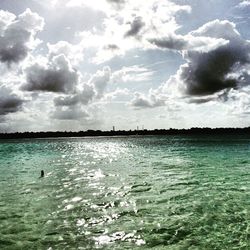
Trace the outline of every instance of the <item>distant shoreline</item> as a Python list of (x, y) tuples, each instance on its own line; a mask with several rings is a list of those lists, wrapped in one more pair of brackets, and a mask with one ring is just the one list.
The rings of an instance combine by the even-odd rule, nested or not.
[(164, 129), (146, 130), (148, 129), (140, 130), (125, 130), (111, 131), (91, 130), (75, 132), (60, 131), (52, 132), (53, 131), (45, 132), (26, 132), (18, 133), (20, 132), (12, 133), (0, 133), (0, 139), (11, 139), (34, 138), (51, 138), (82, 137), (100, 137), (104, 136), (108, 137), (115, 136), (134, 136), (141, 135), (139, 136), (148, 135), (250, 135), (250, 126), (245, 128), (201, 128), (179, 129)]

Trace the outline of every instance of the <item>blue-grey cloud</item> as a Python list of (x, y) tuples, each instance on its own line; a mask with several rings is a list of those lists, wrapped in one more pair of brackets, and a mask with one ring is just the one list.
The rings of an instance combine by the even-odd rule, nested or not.
[(102, 98), (109, 82), (111, 77), (111, 71), (109, 67), (104, 67), (103, 70), (98, 71), (89, 79), (88, 83), (86, 83), (80, 84), (82, 88), (82, 89), (77, 91), (76, 93), (69, 95), (60, 96), (55, 98), (54, 101), (55, 106), (77, 106), (75, 105), (80, 104), (86, 105), (88, 104), (95, 99), (96, 100)]
[(30, 91), (57, 92), (69, 93), (74, 91), (78, 80), (79, 76), (77, 71), (71, 67), (70, 63), (64, 55), (59, 55), (52, 58), (48, 65), (41, 65), (37, 63), (33, 65), (26, 69), (26, 83), (22, 87), (23, 90)]
[(86, 111), (79, 109), (75, 107), (68, 107), (66, 110), (59, 107), (51, 114), (51, 118), (59, 120), (78, 120), (85, 119), (89, 117), (89, 115)]
[[(186, 36), (176, 35), (163, 38), (152, 39), (150, 42), (159, 48), (180, 51), (187, 63), (181, 65), (176, 75), (167, 82), (172, 81), (173, 84), (179, 84), (180, 90), (184, 93), (191, 96), (197, 96), (210, 95), (220, 91), (232, 88), (239, 88), (242, 84), (247, 84), (244, 79), (248, 78), (248, 72), (241, 69), (245, 67), (250, 63), (250, 45), (249, 41), (243, 39), (236, 29), (235, 24), (231, 22), (227, 21), (214, 20), (191, 32)], [(205, 98), (201, 100), (204, 102)]]
[(111, 4), (115, 7), (118, 8), (118, 9), (123, 7), (126, 2), (126, 0), (107, 0), (107, 2)]
[(135, 17), (135, 18), (130, 24), (130, 29), (125, 33), (125, 37), (135, 36), (139, 34), (139, 33), (145, 24), (142, 20), (142, 18), (140, 17)]
[(193, 33), (193, 35), (201, 35), (216, 38), (223, 38), (229, 41), (229, 43), (221, 46), (216, 49), (206, 52), (192, 51), (187, 51), (185, 58), (188, 63), (182, 66), (179, 72), (179, 78), (184, 84), (185, 92), (190, 95), (209, 95), (224, 89), (235, 88), (240, 85), (240, 77), (233, 74), (242, 67), (247, 65), (250, 61), (249, 55), (250, 51), (250, 43), (242, 38), (235, 28), (232, 22), (215, 20), (205, 25)]
[(181, 37), (173, 36), (167, 36), (169, 37), (159, 38), (153, 38), (149, 40), (149, 42), (160, 48), (167, 49), (179, 50), (183, 50), (187, 48), (188, 46), (188, 42), (184, 37), (180, 36)]
[(14, 113), (20, 110), (24, 101), (10, 90), (9, 88), (3, 85), (1, 86), (0, 87), (0, 116), (2, 116), (6, 115), (10, 113)]
[(34, 39), (35, 34), (43, 28), (44, 22), (42, 18), (38, 14), (34, 13), (27, 9), (26, 11), (17, 17), (13, 14), (9, 13), (10, 12), (1, 11), (0, 16), (0, 61), (9, 65), (12, 63), (17, 63), (21, 61), (26, 58), (28, 54), (31, 49), (31, 45), (30, 43), (32, 39)]
[(154, 93), (151, 89), (149, 95), (150, 96), (146, 96), (140, 93), (136, 92), (134, 95), (134, 97), (130, 103), (130, 105), (136, 108), (137, 109), (149, 108), (153, 108), (163, 106), (165, 106), (166, 102), (165, 98), (163, 98), (158, 94), (160, 93)]

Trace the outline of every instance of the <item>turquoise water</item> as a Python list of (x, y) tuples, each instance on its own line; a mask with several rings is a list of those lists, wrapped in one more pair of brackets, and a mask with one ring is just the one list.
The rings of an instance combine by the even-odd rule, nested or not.
[[(150, 137), (77, 138), (57, 139), (10, 140), (0, 142), (0, 249), (198, 249), (250, 249), (250, 138), (234, 136), (199, 136), (156, 136)], [(45, 170), (45, 178), (39, 178), (41, 169)]]

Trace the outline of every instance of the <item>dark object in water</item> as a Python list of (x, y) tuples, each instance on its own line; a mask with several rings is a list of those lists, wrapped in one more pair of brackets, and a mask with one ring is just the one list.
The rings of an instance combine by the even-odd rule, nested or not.
[(40, 178), (44, 177), (44, 170), (41, 170), (41, 174)]

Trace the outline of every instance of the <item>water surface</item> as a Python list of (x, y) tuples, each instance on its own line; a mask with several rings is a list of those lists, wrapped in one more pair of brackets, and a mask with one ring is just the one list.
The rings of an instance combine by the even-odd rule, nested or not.
[[(0, 142), (0, 249), (250, 249), (250, 138), (235, 136), (154, 136), (147, 137), (79, 138), (53, 139), (12, 140)], [(39, 178), (41, 169), (45, 170), (45, 178)]]

